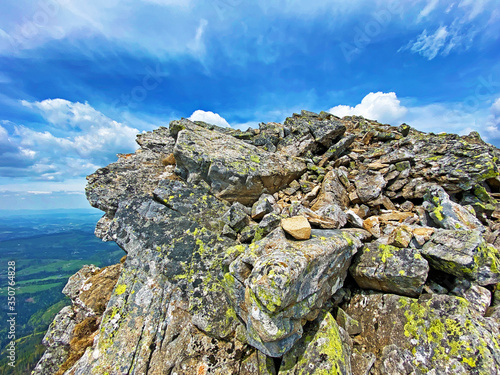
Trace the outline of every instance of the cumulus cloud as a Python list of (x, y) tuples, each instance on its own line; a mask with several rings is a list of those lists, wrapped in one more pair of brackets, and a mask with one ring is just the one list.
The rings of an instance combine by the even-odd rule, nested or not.
[(13, 134), (9, 135), (5, 128), (0, 129), (0, 143), (11, 153), (17, 154), (17, 159), (11, 159), (7, 169), (0, 169), (2, 175), (13, 175), (17, 172), (20, 177), (30, 175), (32, 180), (60, 181), (72, 177), (83, 176), (112, 161), (116, 158), (116, 154), (130, 152), (136, 149), (135, 138), (138, 130), (122, 123), (116, 122), (95, 109), (87, 103), (75, 103), (62, 99), (50, 99), (38, 102), (22, 102), (23, 105), (39, 113), (46, 121), (44, 129), (36, 130), (25, 125), (14, 125)]
[(468, 134), (472, 131), (477, 131), (485, 141), (500, 147), (500, 97), (491, 106), (489, 115), (481, 108), (472, 108), (463, 103), (456, 102), (418, 105), (412, 104), (413, 100), (408, 98), (403, 101), (403, 106), (395, 93), (370, 93), (363, 98), (362, 102), (354, 107), (342, 105), (331, 108), (329, 112), (340, 117), (348, 115), (360, 115), (366, 118), (376, 120), (396, 126), (404, 122), (420, 131), (437, 133), (444, 132), (463, 135)]
[(401, 120), (405, 116), (408, 111), (407, 107), (402, 106), (399, 100), (394, 92), (385, 93), (381, 92), (371, 92), (362, 99), (361, 103), (353, 107), (343, 105), (339, 105), (329, 109), (328, 112), (340, 117), (354, 115), (358, 115), (384, 123), (389, 123), (393, 124)]
[(224, 127), (230, 127), (230, 124), (222, 117), (218, 114), (210, 111), (196, 110), (188, 119), (192, 121), (202, 121), (210, 124), (219, 126)]

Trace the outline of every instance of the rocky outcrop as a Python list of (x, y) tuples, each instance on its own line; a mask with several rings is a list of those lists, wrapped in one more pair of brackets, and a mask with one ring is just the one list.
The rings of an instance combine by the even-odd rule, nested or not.
[(105, 272), (87, 266), (72, 278), (65, 289), (73, 304), (59, 313), (44, 339), (47, 351), (34, 374), (314, 374), (500, 374), (500, 270), (500, 207), (499, 150), (481, 140), (478, 135), (424, 134), (404, 124), (396, 128), (359, 117), (338, 118), (325, 112), (318, 114), (304, 111), (287, 119), (283, 124), (269, 123), (244, 132), (183, 119), (138, 137), (139, 149), (89, 176), (86, 194), (91, 204), (105, 212), (96, 227), (96, 235), (106, 241), (114, 241), (128, 254), (123, 263)]
[(91, 346), (103, 314), (121, 270), (121, 263), (101, 269), (92, 265), (84, 267), (70, 278), (63, 290), (64, 294), (71, 299), (72, 305), (64, 307), (57, 315), (48, 330), (42, 342), (47, 349), (34, 370), (34, 374), (62, 374), (76, 362), (82, 355), (86, 348)]

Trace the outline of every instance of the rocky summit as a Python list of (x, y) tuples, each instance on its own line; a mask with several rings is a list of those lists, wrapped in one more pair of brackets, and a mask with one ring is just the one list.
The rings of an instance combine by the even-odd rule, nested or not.
[(182, 119), (137, 137), (139, 149), (89, 176), (86, 194), (91, 205), (105, 212), (96, 227), (96, 235), (106, 241), (115, 241), (126, 253), (120, 264), (102, 269), (87, 265), (71, 278), (63, 291), (73, 303), (59, 312), (42, 342), (48, 348), (33, 374), (109, 375), (116, 374), (196, 374), (285, 375), (310, 374), (398, 375), (407, 374), (500, 374), (500, 150), (482, 141), (479, 135), (425, 134), (405, 124), (395, 127), (358, 117), (339, 118), (330, 114), (303, 111), (279, 123), (261, 123), (258, 129), (238, 130)]

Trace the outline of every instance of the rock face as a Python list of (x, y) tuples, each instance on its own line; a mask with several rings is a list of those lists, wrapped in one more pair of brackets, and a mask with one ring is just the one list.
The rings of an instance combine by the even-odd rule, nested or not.
[[(222, 374), (352, 374), (356, 375), (409, 374), (500, 374), (500, 207), (499, 150), (483, 142), (475, 132), (467, 136), (423, 134), (405, 124), (396, 128), (359, 117), (338, 118), (330, 114), (303, 111), (279, 123), (260, 124), (259, 129), (241, 131), (183, 119), (137, 137), (139, 149), (89, 176), (86, 191), (89, 203), (105, 212), (95, 228), (97, 237), (117, 243), (127, 255), (123, 263), (101, 270), (88, 265), (71, 278), (64, 290), (73, 303), (59, 312), (43, 341), (48, 349), (33, 374), (109, 374)], [(300, 232), (285, 225), (300, 216)]]

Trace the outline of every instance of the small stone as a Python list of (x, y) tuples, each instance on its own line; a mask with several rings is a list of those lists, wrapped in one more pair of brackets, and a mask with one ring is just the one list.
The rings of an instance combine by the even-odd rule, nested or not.
[(252, 219), (257, 220), (259, 220), (267, 214), (273, 212), (273, 207), (269, 198), (269, 197), (273, 198), (271, 196), (264, 195), (260, 197), (258, 201), (253, 204), (251, 212)]
[(175, 165), (176, 163), (176, 161), (173, 152), (166, 157), (162, 159), (162, 164), (166, 166), (169, 165)]
[(367, 230), (369, 232), (374, 236), (378, 238), (381, 236), (380, 220), (379, 217), (375, 216), (371, 216), (363, 221), (363, 228)]
[(223, 228), (223, 230), (222, 234), (225, 236), (234, 240), (236, 240), (237, 236), (237, 232), (232, 229), (228, 224), (225, 224)]
[(354, 227), (359, 228), (363, 228), (363, 219), (356, 214), (353, 210), (347, 210), (345, 213), (347, 217), (347, 219)]
[(414, 206), (414, 204), (410, 201), (405, 201), (400, 207), (401, 211), (406, 212), (411, 212), (413, 210)]
[(222, 216), (222, 221), (229, 225), (234, 231), (238, 232), (248, 225), (249, 221), (249, 218), (246, 212), (241, 208), (239, 204), (233, 204), (229, 210)]
[(434, 228), (424, 227), (418, 227), (413, 229), (413, 234), (417, 241), (420, 246), (423, 246), (426, 242), (430, 240), (431, 237), (435, 230)]
[(354, 181), (359, 199), (364, 203), (374, 200), (379, 197), (383, 189), (387, 183), (381, 173), (372, 171), (366, 171), (358, 175)]
[(338, 307), (336, 319), (338, 325), (344, 329), (350, 336), (354, 336), (360, 334), (362, 330), (360, 323), (356, 320), (350, 317), (343, 309), (339, 308)]
[(286, 232), (296, 239), (301, 240), (306, 240), (310, 238), (311, 234), (311, 227), (308, 220), (303, 216), (295, 216), (290, 218), (281, 220), (281, 225), (284, 231)]
[(398, 227), (393, 231), (389, 237), (388, 244), (394, 246), (401, 248), (405, 248), (408, 247), (413, 236), (412, 231), (412, 229), (408, 227), (403, 225), (403, 226)]

